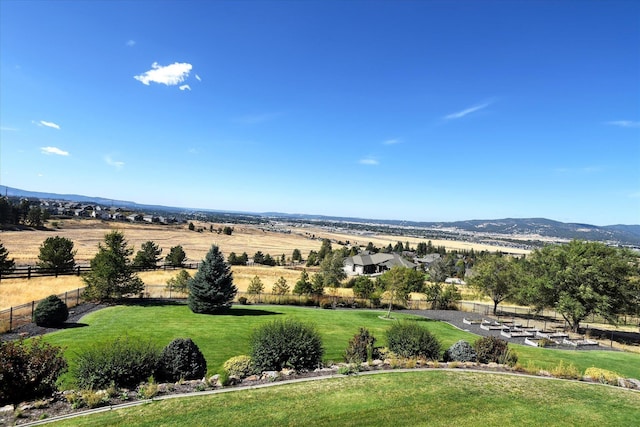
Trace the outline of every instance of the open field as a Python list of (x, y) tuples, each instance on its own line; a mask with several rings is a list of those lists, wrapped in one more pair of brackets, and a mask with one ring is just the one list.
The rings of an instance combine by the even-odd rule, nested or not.
[(302, 426), (375, 426), (382, 425), (405, 426), (538, 426), (551, 424), (555, 426), (629, 426), (637, 424), (640, 394), (626, 390), (585, 383), (461, 371), (433, 371), (401, 372), (353, 376), (212, 395), (155, 401), (145, 405), (76, 418), (53, 424), (59, 426), (154, 426), (163, 425), (182, 426), (209, 425), (222, 422), (227, 426), (270, 426), (279, 425)]
[[(386, 346), (385, 330), (390, 326), (390, 322), (379, 317), (383, 311), (365, 310), (327, 310), (312, 308), (261, 305), (251, 306), (234, 306), (227, 315), (210, 315), (194, 314), (184, 305), (133, 305), (112, 307), (89, 314), (83, 318), (81, 324), (86, 326), (61, 330), (43, 337), (46, 341), (63, 347), (72, 368), (77, 353), (101, 342), (108, 342), (118, 337), (126, 336), (136, 339), (148, 339), (163, 347), (176, 337), (190, 337), (200, 348), (208, 362), (209, 374), (220, 372), (222, 365), (229, 357), (248, 353), (250, 333), (258, 324), (283, 316), (293, 317), (316, 325), (322, 336), (325, 348), (325, 361), (342, 361), (342, 354), (352, 336), (362, 327), (367, 327), (378, 340), (377, 345)], [(550, 370), (561, 362), (574, 365), (581, 372), (592, 366), (612, 370), (626, 377), (640, 378), (640, 354), (608, 351), (566, 351), (513, 345), (519, 356), (519, 363), (524, 367)], [(461, 338), (473, 343), (479, 336), (457, 329), (449, 324), (394, 312), (394, 318), (411, 318), (419, 320), (440, 340), (446, 349)]]
[[(215, 230), (223, 224), (201, 223), (195, 222), (196, 227), (207, 229), (203, 232), (189, 231), (186, 225), (165, 225), (113, 222), (85, 219), (59, 220), (60, 228), (51, 230), (11, 231), (0, 231), (0, 240), (18, 265), (36, 265), (40, 246), (47, 237), (60, 236), (72, 240), (77, 251), (75, 262), (86, 265), (95, 254), (99, 243), (103, 242), (105, 234), (113, 230), (123, 231), (129, 244), (137, 251), (145, 241), (151, 240), (158, 244), (166, 255), (173, 246), (182, 245), (190, 262), (199, 262), (206, 255), (212, 244), (217, 244), (225, 255), (234, 252), (239, 255), (245, 252), (251, 257), (257, 250), (271, 254), (274, 258), (283, 255), (290, 257), (294, 249), (299, 249), (305, 259), (311, 250), (319, 250), (323, 238), (366, 246), (369, 241), (380, 247), (408, 241), (413, 245), (426, 240), (386, 235), (362, 235), (331, 232), (319, 228), (307, 227), (290, 227), (290, 233), (270, 231), (251, 225), (231, 225), (234, 229), (232, 236), (207, 231), (212, 224)], [(433, 246), (444, 246), (448, 249), (501, 250), (517, 253), (528, 253), (525, 250), (446, 240), (432, 240)]]

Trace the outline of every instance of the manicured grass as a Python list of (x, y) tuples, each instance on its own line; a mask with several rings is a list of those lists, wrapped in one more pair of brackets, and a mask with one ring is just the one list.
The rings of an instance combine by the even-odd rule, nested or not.
[[(163, 347), (176, 337), (190, 337), (202, 351), (207, 361), (209, 374), (220, 372), (225, 361), (231, 357), (249, 352), (249, 341), (253, 329), (261, 323), (286, 316), (314, 324), (321, 333), (325, 349), (325, 361), (341, 362), (343, 353), (350, 340), (360, 327), (367, 327), (378, 339), (378, 345), (386, 345), (384, 334), (391, 321), (378, 318), (385, 312), (365, 310), (327, 310), (316, 308), (281, 306), (234, 306), (228, 314), (218, 315), (193, 314), (186, 305), (131, 305), (110, 307), (85, 316), (81, 322), (87, 326), (62, 330), (45, 336), (46, 341), (66, 348), (65, 355), (72, 368), (77, 354), (101, 342), (107, 342), (126, 335), (131, 338), (149, 339)], [(411, 318), (413, 317), (394, 312), (393, 318)], [(68, 374), (62, 386), (71, 386)]]
[(640, 394), (628, 390), (584, 383), (461, 371), (451, 372), (433, 370), (429, 371), (356, 376), (293, 384), (214, 395), (157, 401), (141, 406), (76, 418), (56, 424), (63, 426), (201, 426), (219, 424), (234, 426), (310, 425), (319, 426), (376, 426), (380, 425), (407, 426), (503, 426), (507, 425), (530, 426), (548, 425), (561, 426), (628, 426), (637, 424), (640, 404)]
[[(286, 316), (315, 324), (322, 336), (325, 349), (325, 361), (340, 362), (348, 342), (360, 327), (366, 327), (378, 339), (377, 345), (386, 346), (385, 330), (390, 326), (390, 321), (381, 319), (382, 311), (360, 310), (326, 310), (314, 308), (283, 306), (234, 306), (227, 315), (208, 315), (194, 314), (184, 305), (134, 305), (112, 307), (89, 314), (81, 320), (87, 326), (67, 329), (45, 336), (45, 341), (64, 347), (66, 356), (72, 368), (78, 353), (101, 342), (107, 342), (126, 335), (132, 338), (150, 339), (162, 348), (176, 337), (189, 337), (199, 346), (207, 361), (209, 374), (221, 372), (223, 362), (231, 357), (249, 352), (249, 340), (253, 329), (263, 322)], [(566, 364), (572, 363), (582, 372), (589, 367), (594, 366), (614, 371), (626, 377), (640, 378), (640, 355), (632, 353), (601, 351), (562, 351), (524, 346), (514, 346), (519, 355), (519, 363), (525, 367), (533, 366), (544, 369), (551, 369), (562, 361)], [(448, 324), (393, 312), (393, 317), (417, 319), (434, 333), (446, 348), (462, 338), (473, 343), (479, 336), (456, 329)], [(71, 376), (67, 374), (63, 380), (63, 387), (72, 387)]]

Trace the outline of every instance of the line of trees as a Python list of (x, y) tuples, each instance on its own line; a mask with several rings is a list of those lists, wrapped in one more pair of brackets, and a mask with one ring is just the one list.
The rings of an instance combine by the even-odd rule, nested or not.
[(469, 282), (478, 292), (491, 298), (494, 304), (494, 315), (500, 302), (509, 301), (530, 306), (538, 310), (550, 308), (560, 313), (573, 331), (578, 331), (581, 322), (589, 316), (595, 314), (614, 324), (618, 315), (625, 314), (638, 314), (640, 310), (640, 257), (629, 250), (611, 247), (599, 242), (581, 241), (575, 240), (563, 245), (551, 245), (535, 250), (527, 257), (519, 259), (494, 254), (480, 258), (477, 262)]

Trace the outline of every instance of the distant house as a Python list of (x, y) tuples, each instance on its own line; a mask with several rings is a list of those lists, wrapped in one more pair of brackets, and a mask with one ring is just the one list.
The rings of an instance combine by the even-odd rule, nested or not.
[(347, 275), (373, 275), (380, 274), (390, 269), (395, 266), (401, 266), (415, 269), (417, 265), (394, 253), (377, 253), (373, 254), (361, 254), (346, 258), (344, 262), (344, 270)]
[(414, 261), (420, 265), (422, 265), (425, 270), (429, 270), (428, 269), (433, 263), (441, 258), (441, 255), (438, 253), (431, 253), (433, 254), (428, 254), (424, 256), (421, 258), (415, 258)]

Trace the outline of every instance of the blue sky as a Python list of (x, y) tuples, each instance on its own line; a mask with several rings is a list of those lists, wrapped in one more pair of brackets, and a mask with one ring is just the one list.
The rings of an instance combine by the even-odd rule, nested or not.
[(0, 184), (28, 190), (80, 194), (172, 206), (258, 212), (270, 211), (426, 221), (536, 217), (600, 225), (640, 223), (640, 2), (620, 1), (34, 1), (1, 0), (0, 5)]

